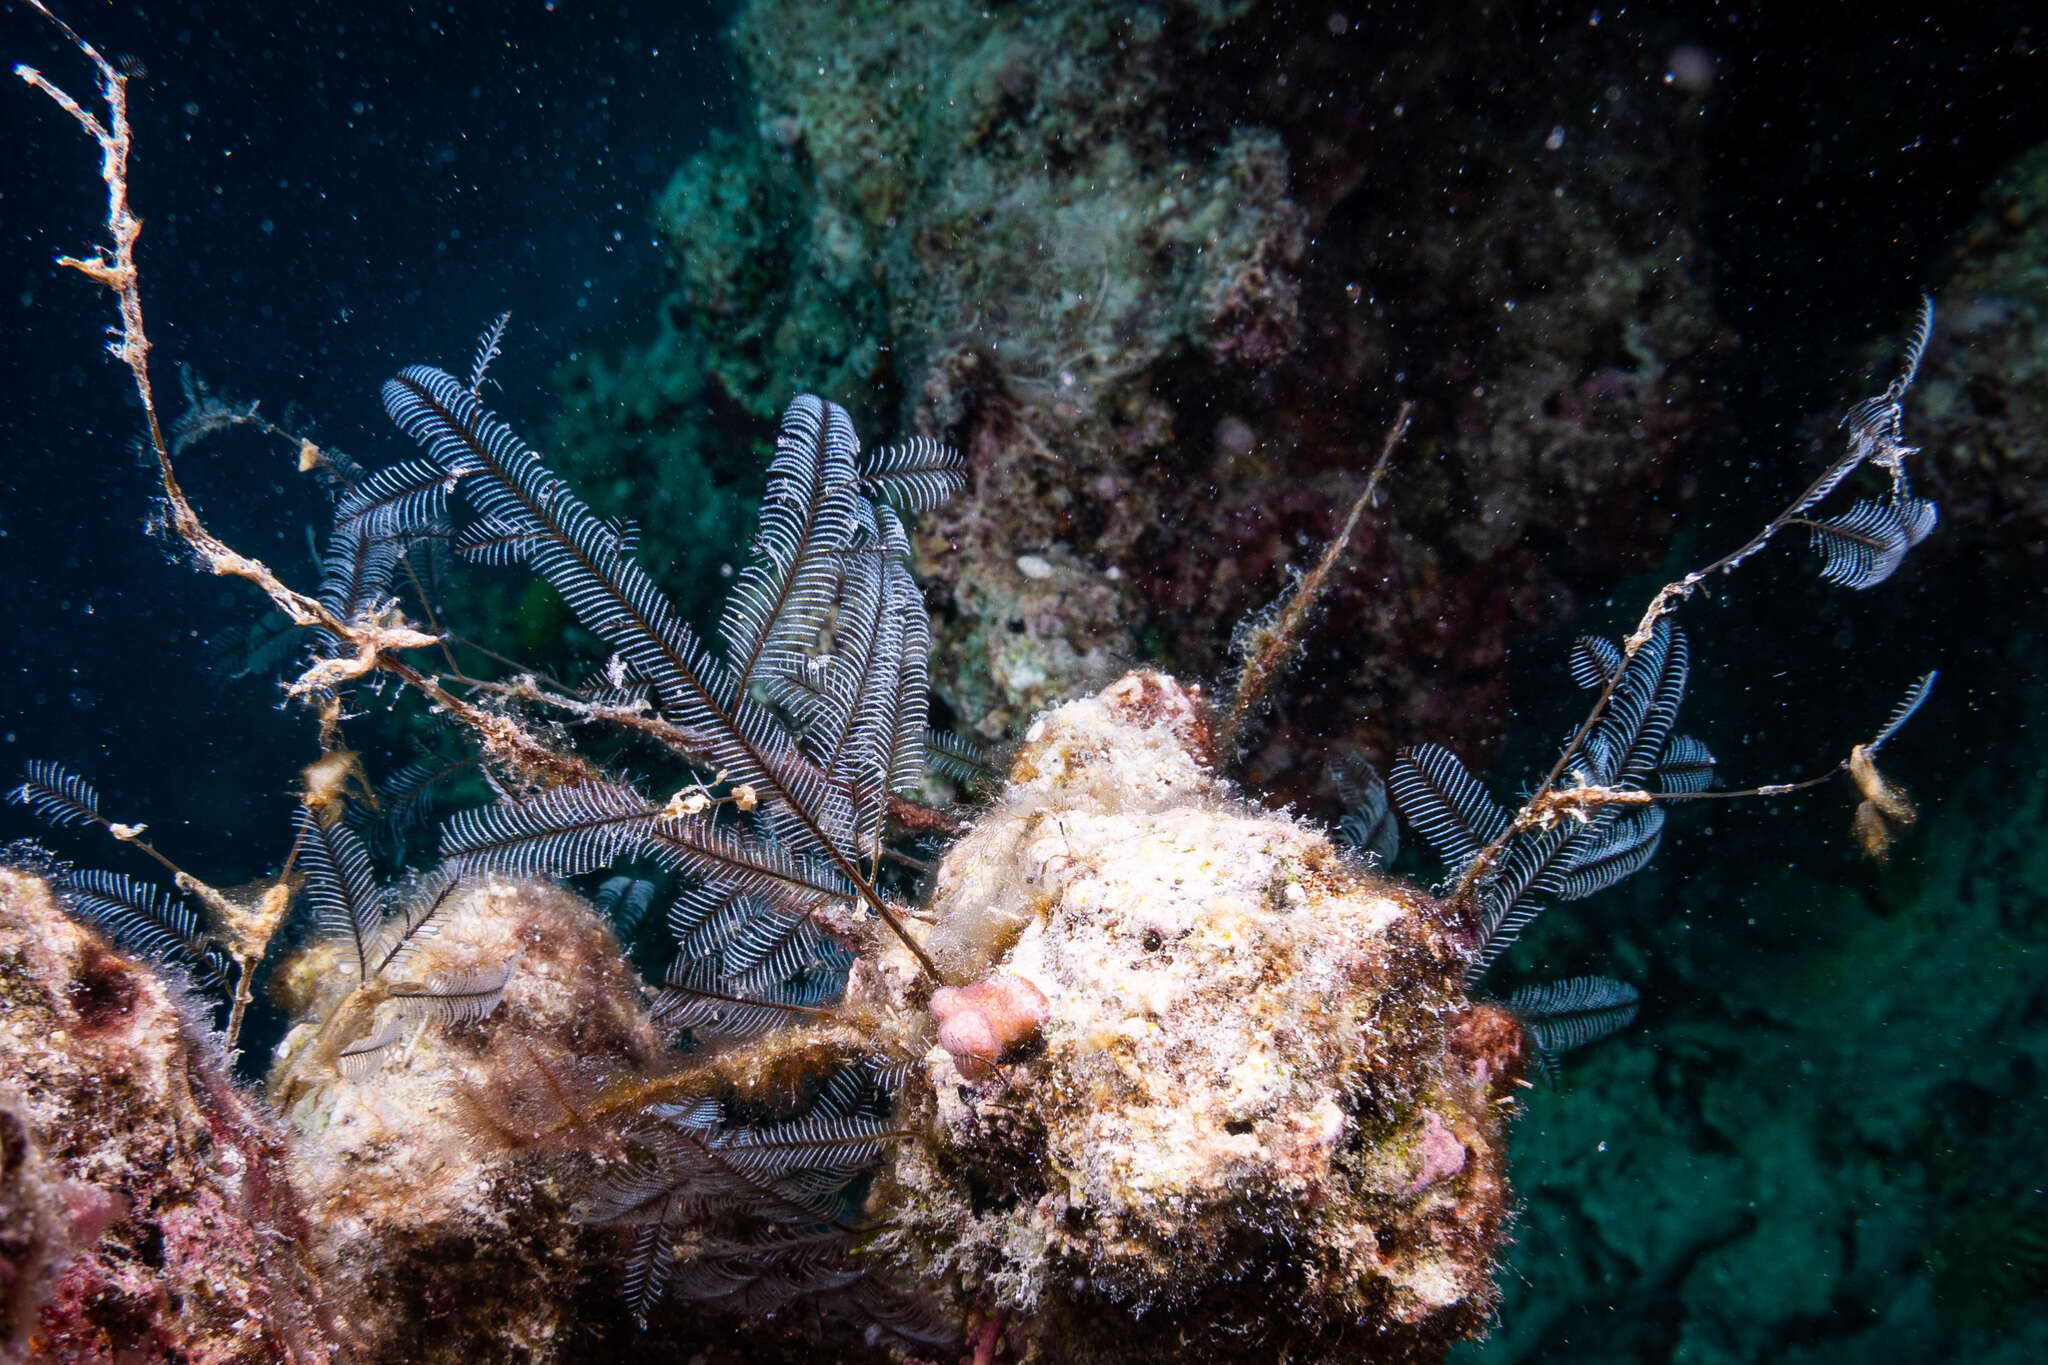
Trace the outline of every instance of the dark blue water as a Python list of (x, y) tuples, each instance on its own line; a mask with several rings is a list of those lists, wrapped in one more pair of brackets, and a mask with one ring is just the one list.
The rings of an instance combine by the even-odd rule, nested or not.
[[(546, 412), (548, 376), (582, 347), (617, 347), (645, 330), (663, 287), (648, 206), (677, 165), (734, 111), (735, 91), (712, 6), (347, 6), (303, 16), (262, 5), (76, 6), (66, 12), (106, 52), (136, 64), (134, 200), (146, 223), (140, 262), (166, 420), (181, 411), (180, 364), (233, 400), (263, 399), (264, 412), (375, 464), (399, 457), (403, 443), (376, 403), (377, 386), (400, 366), (422, 360), (466, 370), (477, 334), (502, 310), (513, 310), (498, 406), (530, 425)], [(279, 711), (267, 679), (223, 687), (210, 660), (260, 615), (247, 588), (196, 580), (140, 534), (153, 476), (127, 455), (139, 418), (121, 373), (96, 350), (110, 316), (105, 298), (49, 261), (98, 239), (104, 208), (90, 144), (24, 85), (8, 91), (4, 245), (9, 459), (0, 478), (0, 567), (10, 623), (0, 655), (0, 758), (11, 771), (25, 757), (58, 755), (97, 782), (111, 809), (144, 821), (227, 881), (254, 875), (278, 856), (286, 793), (313, 752), (302, 718)], [(215, 529), (304, 585), (315, 580), (308, 530), (324, 535), (328, 504), (266, 445), (228, 440), (183, 471)], [(0, 19), (8, 62), (28, 61), (78, 91), (90, 78), (30, 12), (12, 7)]]

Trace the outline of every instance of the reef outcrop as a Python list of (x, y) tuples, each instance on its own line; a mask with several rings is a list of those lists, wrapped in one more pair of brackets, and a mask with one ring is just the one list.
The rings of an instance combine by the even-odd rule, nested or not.
[(556, 1161), (527, 1089), (647, 1073), (662, 1049), (646, 1012), (640, 981), (609, 929), (580, 896), (547, 882), (490, 877), (458, 888), (438, 916), (439, 928), (392, 971), (394, 988), (510, 968), (501, 1000), (484, 1020), (407, 1020), (401, 1039), (362, 1070), (314, 1060), (325, 1031), (341, 1025), (359, 986), (350, 949), (325, 939), (281, 965), (273, 990), (298, 1022), (277, 1050), (268, 1087), (289, 1134), (291, 1176), (307, 1211), (306, 1249), (366, 1358), (385, 1360), (572, 1359), (583, 1312), (576, 1288), (617, 1253), (611, 1237), (577, 1222), (575, 1174)]
[[(1463, 994), (1471, 931), (1429, 897), (1379, 877), (1309, 824), (1250, 802), (1215, 775), (1204, 702), (1167, 676), (1140, 672), (1037, 719), (1002, 796), (946, 858), (921, 943), (956, 985), (935, 995), (905, 947), (879, 950), (857, 967), (839, 1018), (816, 1032), (911, 1062), (850, 1264), (886, 1291), (939, 1299), (1028, 1360), (1154, 1361), (1176, 1341), (1209, 1359), (1432, 1360), (1484, 1327), (1497, 1297), (1492, 1273), (1509, 1218), (1503, 1136), (1523, 1058), (1520, 1026)], [(584, 1358), (624, 1313), (601, 1271), (618, 1253), (617, 1232), (579, 1221), (596, 1170), (629, 1158), (631, 1142), (588, 1145), (605, 1096), (682, 1081), (612, 934), (578, 895), (544, 883), (490, 877), (459, 887), (426, 938), (369, 990), (358, 984), (347, 944), (321, 940), (279, 966), (272, 990), (299, 1021), (277, 1050), (269, 1083), (278, 1118), (235, 1088), (162, 977), (105, 948), (25, 872), (0, 879), (9, 1087), (0, 1105), (9, 1331), (53, 1359), (97, 1361), (122, 1340), (158, 1343), (166, 1360)], [(516, 962), (487, 1018), (419, 1018), (365, 1066), (320, 1061), (420, 983), (458, 978)], [(786, 1103), (802, 1034), (720, 1062), (739, 1105)], [(649, 1358), (686, 1355), (740, 1324), (717, 1308), (675, 1305), (654, 1320)], [(796, 1318), (767, 1317), (744, 1334), (761, 1360), (794, 1351)]]
[[(909, 1283), (947, 1283), (982, 1322), (1003, 1315), (1024, 1360), (1157, 1361), (1180, 1349), (1206, 1360), (1430, 1360), (1482, 1328), (1496, 1299), (1492, 1270), (1508, 1218), (1503, 1125), (1520, 1067), (1520, 1026), (1463, 996), (1469, 936), (1437, 901), (1371, 873), (1314, 827), (1250, 803), (1212, 774), (1202, 703), (1162, 674), (1137, 673), (1035, 720), (1002, 798), (951, 851), (940, 871), (928, 948), (949, 976), (1028, 986), (1043, 1023), (968, 1080), (945, 1037), (929, 1034), (899, 1121), (919, 1136), (895, 1146), (868, 1199), (882, 1227), (869, 1251)], [(911, 979), (907, 954), (883, 959), (869, 988)]]

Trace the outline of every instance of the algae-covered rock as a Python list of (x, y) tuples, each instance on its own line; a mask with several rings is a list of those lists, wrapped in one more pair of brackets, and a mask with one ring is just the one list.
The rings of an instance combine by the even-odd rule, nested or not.
[[(514, 1088), (644, 1072), (661, 1050), (642, 1003), (639, 980), (609, 930), (581, 897), (545, 882), (490, 879), (457, 887), (435, 917), (433, 931), (379, 980), (385, 992), (508, 972), (501, 1000), (481, 1019), (454, 1022), (404, 1015), (395, 999), (364, 1011), (352, 946), (331, 939), (317, 943), (279, 969), (276, 991), (299, 1022), (278, 1049), (269, 1087), (291, 1132), (291, 1173), (310, 1219), (305, 1247), (374, 1359), (409, 1360), (558, 1359), (585, 1311), (577, 1286), (611, 1264), (614, 1240), (577, 1223), (574, 1174), (547, 1160), (546, 1125), (529, 1123)], [(398, 1039), (360, 1065), (325, 1060), (352, 1042), (383, 1035)]]
[(1213, 775), (1201, 703), (1165, 676), (1132, 673), (1103, 693), (1040, 716), (1014, 761), (1010, 788), (949, 854), (939, 874), (929, 949), (950, 977), (1029, 983), (1037, 1030), (996, 1059), (964, 1058), (927, 1035), (904, 1121), (918, 1137), (899, 1146), (875, 1182), (868, 1209), (885, 1223), (870, 1252), (909, 1281), (945, 1283), (984, 1319), (1005, 1312), (1026, 1360), (1144, 1361), (1185, 1349), (1201, 1359), (1430, 1360), (1483, 1325), (1496, 1298), (1491, 1273), (1508, 1212), (1501, 1143), (1521, 1031), (1483, 1027), (1497, 1012), (1467, 1004), (1460, 981), (1470, 942), (1441, 904), (1364, 870), (1314, 828), (1250, 803)]
[(581, 897), (547, 883), (490, 879), (460, 888), (438, 916), (440, 930), (390, 973), (398, 989), (515, 959), (517, 968), (487, 1019), (418, 1021), (368, 1069), (318, 1064), (328, 1024), (354, 1037), (378, 1015), (360, 1010), (352, 950), (318, 942), (278, 969), (278, 995), (304, 1018), (281, 1046), (270, 1083), (283, 1112), (232, 1082), (205, 1013), (157, 964), (137, 963), (70, 916), (36, 872), (0, 866), (0, 1360), (251, 1365), (500, 1360), (576, 1362), (600, 1357), (632, 1338), (639, 1359), (733, 1365), (805, 1356), (802, 1333), (768, 1331), (738, 1345), (729, 1318), (682, 1305), (637, 1338), (618, 1289), (616, 1231), (586, 1226), (575, 1214), (589, 1173), (551, 1126), (563, 1112), (549, 1082), (578, 1093), (652, 1069), (659, 1051), (635, 975), (604, 924)]
[(84, 1364), (119, 1361), (252, 1365), (332, 1361), (351, 1335), (309, 1261), (304, 1207), (293, 1189), (285, 1134), (258, 1102), (235, 1087), (199, 1006), (152, 968), (112, 949), (61, 909), (45, 880), (27, 871), (0, 866), (0, 1247), (0, 1358)]

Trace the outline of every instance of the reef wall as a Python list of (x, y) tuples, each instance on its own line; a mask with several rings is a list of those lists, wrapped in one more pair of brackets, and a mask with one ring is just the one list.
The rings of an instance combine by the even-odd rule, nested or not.
[(2048, 574), (2042, 563), (2048, 555), (2048, 350), (2048, 144), (2011, 162), (1983, 192), (1980, 211), (1937, 265), (1936, 291), (1944, 322), (1923, 389), (1923, 419), (1916, 427), (1916, 442), (1926, 450), (1927, 488), (1940, 500), (1945, 520), (1960, 533), (1948, 539), (1947, 554), (1968, 556), (1988, 571), (2036, 590)]
[[(710, 420), (766, 420), (794, 387), (836, 395), (876, 430), (927, 430), (968, 451), (971, 489), (919, 542), (940, 632), (934, 686), (955, 717), (991, 735), (1013, 733), (1037, 706), (1092, 688), (1141, 658), (1195, 679), (1221, 673), (1233, 625), (1275, 598), (1333, 532), (1403, 398), (1421, 403), (1387, 506), (1373, 517), (1328, 605), (1321, 666), (1250, 771), (1293, 796), (1315, 777), (1302, 752), (1343, 736), (1385, 753), (1390, 713), (1418, 731), (1483, 748), (1499, 732), (1501, 660), (1509, 633), (1565, 617), (1576, 585), (1660, 546), (1690, 486), (1686, 463), (1714, 427), (1711, 359), (1720, 345), (1693, 227), (1698, 99), (1657, 79), (1663, 54), (1584, 30), (1531, 64), (1510, 60), (1522, 35), (1501, 11), (1467, 20), (1401, 12), (1358, 27), (1326, 9), (1210, 2), (1121, 7), (763, 3), (743, 8), (732, 33), (754, 117), (681, 168), (658, 210), (675, 281), (663, 341), (570, 390), (579, 432), (594, 433), (624, 394), (660, 388), (689, 346)], [(656, 421), (682, 443), (698, 419), (672, 409)], [(1607, 93), (1562, 115), (1565, 89)]]

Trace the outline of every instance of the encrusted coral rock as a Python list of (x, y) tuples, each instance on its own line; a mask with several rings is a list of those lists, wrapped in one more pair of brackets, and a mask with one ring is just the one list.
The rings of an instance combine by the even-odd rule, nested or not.
[(913, 1123), (930, 1140), (900, 1144), (870, 1201), (892, 1223), (874, 1249), (918, 1281), (951, 1280), (971, 1308), (1013, 1314), (1015, 1343), (1033, 1360), (1140, 1361), (1183, 1349), (1202, 1359), (1433, 1359), (1482, 1326), (1496, 1298), (1490, 1273), (1507, 1214), (1500, 1094), (1514, 1067), (1472, 1022), (1460, 985), (1467, 940), (1437, 902), (1366, 871), (1314, 828), (1247, 802), (1209, 771), (1202, 703), (1165, 676), (1132, 673), (1096, 697), (1057, 708), (1034, 723), (1002, 800), (949, 855), (940, 871), (930, 952), (954, 978), (1027, 983), (1044, 1001), (1042, 1023), (978, 1083), (964, 1084), (944, 1037), (925, 1054)]
[(570, 1216), (575, 1192), (532, 1149), (547, 1137), (518, 1104), (521, 1087), (545, 1091), (549, 1078), (582, 1086), (592, 1074), (629, 1075), (659, 1053), (634, 974), (608, 929), (582, 898), (549, 883), (493, 879), (460, 887), (437, 916), (438, 931), (388, 973), (399, 983), (512, 967), (501, 1001), (481, 1022), (417, 1021), (374, 1067), (343, 1076), (314, 1059), (324, 1028), (366, 1035), (374, 1019), (346, 1006), (357, 983), (353, 950), (332, 939), (318, 943), (280, 969), (278, 991), (303, 1022), (283, 1043), (270, 1084), (292, 1130), (293, 1173), (311, 1218), (308, 1248), (332, 1294), (349, 1305), (364, 1356), (392, 1360), (555, 1359), (580, 1310), (573, 1291), (593, 1271), (610, 1263), (615, 1247)]
[(40, 877), (0, 867), (0, 1359), (93, 1364), (116, 1361), (263, 1365), (335, 1359), (336, 1330), (300, 1252), (305, 1223), (290, 1187), (282, 1139), (263, 1112), (232, 1085), (204, 1025), (155, 970), (113, 950), (61, 909)]
[[(280, 967), (274, 988), (303, 1023), (282, 1044), (270, 1083), (286, 1110), (282, 1123), (229, 1079), (200, 1006), (180, 999), (160, 968), (122, 955), (64, 911), (38, 875), (0, 866), (0, 1359), (80, 1365), (327, 1365), (331, 1362), (575, 1361), (615, 1352), (626, 1326), (614, 1276), (616, 1236), (574, 1218), (580, 1169), (548, 1152), (547, 1122), (562, 1113), (549, 1082), (580, 1095), (648, 1068), (661, 1050), (641, 1003), (638, 979), (604, 924), (581, 898), (548, 883), (495, 879), (461, 887), (439, 913), (440, 932), (389, 971), (394, 985), (517, 960), (501, 1001), (484, 1021), (419, 1023), (371, 1069), (346, 1078), (315, 1062), (323, 1020), (353, 1038), (378, 1015), (346, 1004), (359, 983), (351, 949), (322, 941)], [(634, 1349), (645, 1361), (732, 1365), (810, 1356), (774, 1339), (729, 1343), (732, 1321), (678, 1312)]]

